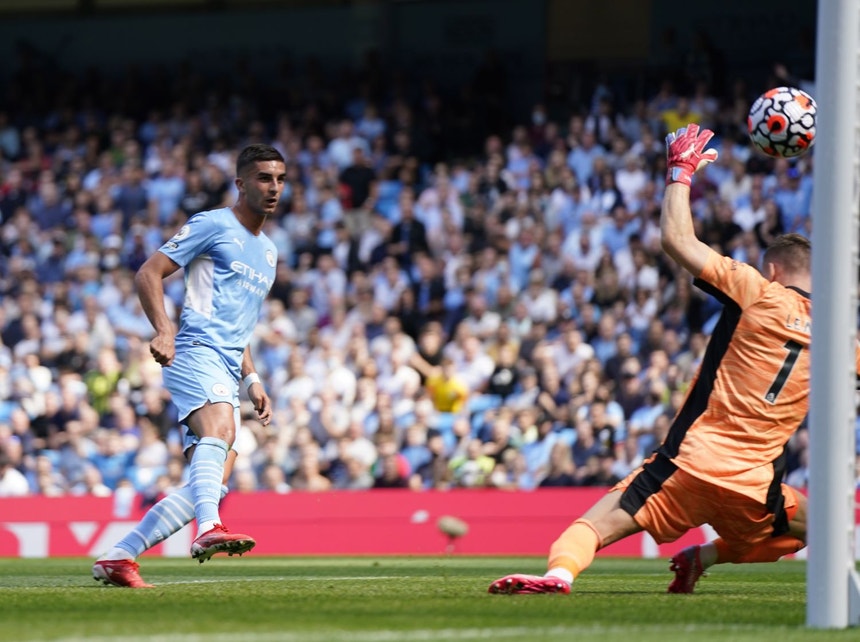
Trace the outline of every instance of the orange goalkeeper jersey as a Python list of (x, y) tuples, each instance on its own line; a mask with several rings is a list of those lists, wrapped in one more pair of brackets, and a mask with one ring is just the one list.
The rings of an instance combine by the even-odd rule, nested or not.
[(754, 267), (713, 252), (696, 283), (722, 301), (725, 307), (713, 333), (700, 368), (660, 450), (680, 468), (695, 476), (766, 503), (769, 493), (773, 493), (784, 473), (784, 446), (807, 414), (810, 383), (809, 352), (811, 329), (811, 302), (809, 293), (766, 280)]

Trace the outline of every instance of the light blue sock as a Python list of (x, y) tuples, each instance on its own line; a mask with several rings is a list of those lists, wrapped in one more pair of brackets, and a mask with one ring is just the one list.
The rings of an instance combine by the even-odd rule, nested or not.
[[(186, 485), (180, 489), (168, 495), (149, 509), (138, 525), (116, 544), (108, 559), (124, 558), (129, 556), (120, 554), (114, 549), (120, 549), (128, 553), (133, 560), (145, 551), (171, 536), (195, 518), (193, 498), (190, 487)], [(222, 485), (220, 496), (221, 500), (228, 493), (228, 486)]]
[(229, 446), (225, 441), (212, 437), (203, 437), (197, 445), (190, 466), (190, 485), (194, 504), (194, 511), (198, 526), (198, 536), (204, 532), (210, 530), (215, 523), (220, 523), (218, 508), (225, 462)]

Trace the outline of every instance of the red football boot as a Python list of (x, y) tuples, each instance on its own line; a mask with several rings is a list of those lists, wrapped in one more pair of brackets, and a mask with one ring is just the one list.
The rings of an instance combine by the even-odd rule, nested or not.
[(556, 593), (569, 594), (571, 589), (570, 584), (558, 578), (523, 574), (512, 574), (494, 581), (487, 591), (494, 594), (523, 594)]
[(100, 581), (107, 585), (132, 588), (154, 588), (154, 586), (145, 582), (139, 574), (139, 565), (131, 559), (123, 559), (121, 560), (106, 560), (96, 561), (92, 568), (92, 573), (95, 580)]
[(697, 582), (705, 573), (700, 558), (700, 546), (692, 546), (684, 549), (671, 558), (670, 570), (675, 571), (675, 577), (668, 587), (668, 593), (682, 593), (686, 594), (693, 593)]
[(191, 547), (191, 557), (202, 563), (217, 553), (224, 552), (231, 556), (235, 554), (241, 555), (250, 550), (256, 545), (255, 540), (248, 535), (231, 533), (222, 524), (216, 524), (213, 528), (196, 538)]

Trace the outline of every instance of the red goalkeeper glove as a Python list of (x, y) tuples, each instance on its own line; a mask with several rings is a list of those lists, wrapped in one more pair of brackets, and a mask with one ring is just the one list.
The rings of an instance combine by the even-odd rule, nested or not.
[(716, 160), (718, 155), (717, 150), (703, 150), (714, 134), (710, 129), (700, 129), (699, 125), (692, 123), (687, 126), (667, 135), (666, 139), (667, 151), (667, 170), (666, 184), (679, 182), (689, 186), (692, 181), (692, 175), (707, 164)]

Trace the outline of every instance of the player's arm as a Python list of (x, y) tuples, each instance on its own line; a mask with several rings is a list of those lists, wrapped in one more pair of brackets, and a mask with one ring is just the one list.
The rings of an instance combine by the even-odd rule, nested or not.
[(696, 238), (690, 206), (690, 187), (694, 173), (717, 158), (717, 150), (703, 151), (713, 134), (709, 129), (700, 130), (698, 125), (691, 124), (666, 136), (668, 169), (666, 181), (666, 188), (661, 211), (661, 241), (664, 251), (695, 277), (699, 277), (713, 249)]
[(248, 396), (254, 406), (260, 420), (263, 425), (268, 425), (271, 419), (272, 413), (272, 408), (270, 399), (255, 368), (251, 354), (250, 347), (246, 346), (243, 355), (241, 370), (241, 375), (247, 389)]
[(660, 222), (662, 248), (673, 259), (695, 277), (700, 275), (710, 254), (714, 251), (696, 237), (692, 219), (692, 214), (690, 206), (690, 187), (681, 183), (670, 183), (666, 188), (662, 206)]
[(163, 280), (178, 270), (180, 266), (171, 259), (161, 252), (155, 252), (139, 269), (135, 276), (135, 283), (142, 308), (156, 332), (155, 336), (150, 343), (150, 351), (158, 362), (164, 366), (170, 366), (175, 356), (175, 349), (174, 340), (175, 332), (173, 322), (168, 315), (164, 303), (164, 289)]

